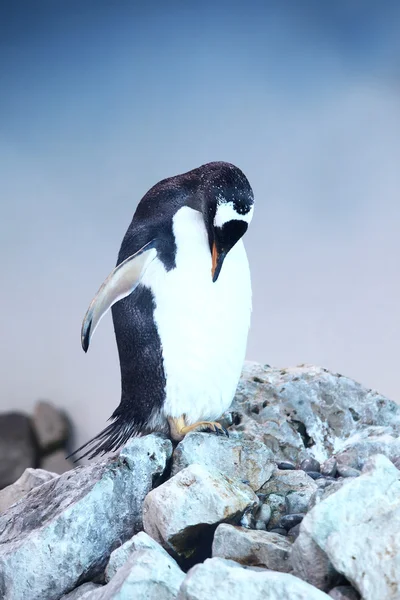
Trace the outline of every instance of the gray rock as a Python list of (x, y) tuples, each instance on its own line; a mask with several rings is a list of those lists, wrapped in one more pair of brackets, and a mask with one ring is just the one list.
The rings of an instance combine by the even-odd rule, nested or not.
[(280, 520), (278, 524), (278, 527), (284, 528), (286, 530), (292, 529), (292, 528), (301, 523), (305, 515), (304, 513), (293, 513), (295, 514), (291, 514), (283, 516)]
[(360, 600), (360, 596), (356, 590), (350, 586), (338, 586), (333, 589), (329, 592), (328, 596), (336, 600)]
[(362, 469), (366, 461), (372, 456), (378, 454), (382, 454), (392, 460), (400, 454), (400, 441), (399, 437), (391, 435), (388, 428), (370, 428), (358, 432), (347, 440), (342, 450), (336, 456), (337, 461), (340, 465), (358, 469)]
[(320, 472), (320, 464), (315, 458), (311, 457), (308, 457), (301, 461), (299, 468), (300, 469), (306, 472)]
[(135, 599), (142, 600), (175, 600), (185, 576), (176, 563), (166, 552), (161, 552), (157, 549), (151, 548), (144, 548), (135, 552), (117, 572), (108, 584), (93, 593), (88, 600), (131, 600)]
[(289, 559), (292, 545), (287, 539), (279, 535), (268, 532), (250, 530), (226, 524), (220, 524), (215, 533), (212, 548), (212, 556), (225, 558), (233, 560), (244, 565), (257, 566), (281, 572), (290, 572), (292, 569)]
[(286, 502), (285, 497), (277, 494), (271, 494), (266, 498), (267, 505), (270, 509), (271, 515), (267, 527), (272, 528), (276, 527), (281, 518), (286, 512)]
[(112, 550), (142, 528), (142, 507), (145, 496), (159, 476), (163, 473), (172, 452), (171, 442), (155, 435), (132, 439), (117, 458), (107, 459), (87, 467), (79, 467), (48, 482), (33, 490), (0, 517), (0, 597), (5, 600), (55, 600), (73, 588), (81, 581), (93, 578), (102, 572)]
[(306, 581), (320, 590), (327, 591), (340, 582), (340, 575), (335, 569), (325, 552), (317, 545), (311, 537), (303, 533), (303, 520), (300, 526), (300, 532), (292, 547), (291, 562), (294, 574), (298, 577)]
[(61, 600), (90, 600), (92, 597), (92, 592), (99, 590), (102, 586), (99, 584), (97, 584), (90, 582), (83, 584), (66, 595), (62, 596)]
[(332, 457), (328, 459), (321, 465), (321, 466), (320, 470), (322, 475), (330, 477), (335, 477), (337, 470), (337, 463), (336, 458)]
[(287, 530), (282, 527), (276, 527), (269, 530), (269, 533), (273, 534), (277, 534), (281, 536), (287, 537)]
[(112, 552), (107, 566), (105, 572), (105, 578), (106, 582), (110, 581), (114, 576), (120, 567), (121, 568), (134, 553), (140, 550), (155, 550), (164, 555), (169, 556), (161, 546), (147, 534), (143, 531), (141, 531)]
[(339, 476), (344, 478), (355, 477), (359, 476), (360, 475), (360, 471), (359, 470), (339, 463), (337, 467), (337, 471)]
[(309, 507), (309, 511), (317, 504), (334, 493), (341, 489), (345, 485), (351, 482), (354, 478), (349, 477), (347, 478), (342, 478), (332, 481), (326, 482), (329, 484), (319, 488), (313, 495), (310, 501)]
[(257, 506), (258, 500), (254, 492), (247, 486), (236, 480), (232, 480), (217, 470), (207, 469), (201, 465), (190, 465), (169, 480), (150, 492), (145, 499), (143, 511), (143, 520), (144, 530), (164, 547), (178, 556), (187, 559), (193, 557), (207, 545), (211, 546), (212, 537), (216, 527), (219, 523), (229, 521), (238, 522), (247, 508)]
[(181, 587), (177, 599), (181, 600), (209, 600), (211, 592), (213, 600), (226, 600), (230, 598), (244, 600), (329, 600), (329, 596), (290, 574), (264, 570), (260, 571), (242, 567), (233, 561), (217, 558), (208, 559), (202, 564), (198, 564), (190, 570)]
[(94, 591), (88, 600), (130, 600), (134, 598), (150, 600), (175, 600), (185, 576), (176, 563), (166, 552), (160, 552), (158, 548), (145, 548), (135, 551), (125, 564), (119, 569), (110, 582), (99, 590)]
[(267, 504), (262, 504), (259, 508), (256, 514), (256, 519), (263, 522), (266, 526), (269, 522), (272, 514), (271, 506)]
[(245, 437), (262, 441), (273, 450), (276, 460), (288, 460), (296, 463), (310, 454), (320, 462), (324, 461), (335, 452), (340, 451), (347, 439), (355, 433), (377, 427), (386, 427), (394, 437), (400, 433), (400, 406), (374, 391), (365, 388), (351, 379), (332, 373), (325, 369), (309, 365), (285, 369), (276, 369), (262, 366), (256, 363), (246, 363), (238, 389), (230, 410), (236, 417), (231, 429), (244, 432)]
[(7, 413), (0, 415), (0, 489), (1, 489), (15, 482), (23, 473), (25, 469), (37, 466), (37, 450), (30, 419), (25, 415), (18, 413)]
[(38, 401), (35, 406), (32, 421), (38, 443), (42, 451), (47, 451), (52, 448), (59, 448), (64, 446), (68, 439), (69, 435), (69, 423), (65, 415), (52, 404), (46, 401)]
[(289, 539), (291, 539), (291, 541), (294, 541), (299, 536), (301, 523), (299, 523), (290, 529), (287, 534)]
[[(272, 515), (269, 525), (270, 529), (276, 525), (285, 512), (290, 513), (306, 513), (311, 498), (318, 486), (304, 471), (283, 471), (276, 469), (273, 474), (270, 480), (263, 486), (262, 491), (266, 496), (265, 503), (271, 506), (272, 511)], [(284, 506), (276, 499), (283, 499)]]
[(292, 463), (288, 461), (281, 461), (277, 463), (277, 465), (278, 469), (283, 470), (295, 470), (296, 468), (296, 466)]
[(12, 505), (26, 495), (29, 491), (58, 476), (57, 474), (40, 469), (27, 468), (21, 476), (16, 482), (0, 491), (0, 513), (4, 512)]
[(235, 433), (229, 438), (213, 436), (205, 433), (190, 433), (180, 442), (174, 452), (172, 467), (172, 476), (193, 463), (217, 469), (232, 479), (237, 478), (248, 481), (253, 490), (257, 491), (269, 480), (275, 467), (273, 453), (261, 441), (249, 441)]
[[(364, 600), (375, 600), (379, 599), (392, 600), (398, 599), (398, 591), (400, 587), (400, 564), (398, 560), (400, 553), (400, 473), (390, 461), (382, 455), (376, 455), (365, 465), (362, 475), (352, 480), (313, 508), (303, 520), (300, 534), (293, 547), (291, 560), (296, 573), (310, 583), (313, 579), (316, 547), (329, 560), (337, 572), (341, 573), (360, 593)], [(304, 544), (314, 544), (314, 548), (306, 548)]]
[(41, 459), (41, 467), (46, 470), (61, 474), (71, 470), (75, 467), (74, 463), (70, 459), (66, 459), (66, 450), (58, 450)]

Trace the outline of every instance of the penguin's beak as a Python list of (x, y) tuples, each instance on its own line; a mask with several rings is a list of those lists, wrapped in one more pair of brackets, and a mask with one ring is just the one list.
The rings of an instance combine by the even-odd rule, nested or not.
[(212, 267), (211, 271), (212, 275), (212, 280), (215, 284), (219, 276), (222, 266), (222, 265), (227, 253), (223, 251), (219, 252), (214, 241), (212, 248)]

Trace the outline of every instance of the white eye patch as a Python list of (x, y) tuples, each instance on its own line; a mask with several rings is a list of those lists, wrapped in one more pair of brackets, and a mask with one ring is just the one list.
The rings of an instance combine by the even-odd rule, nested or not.
[(233, 220), (241, 220), (247, 223), (250, 223), (253, 215), (254, 206), (251, 206), (250, 210), (245, 214), (241, 214), (235, 210), (233, 202), (225, 202), (217, 205), (216, 213), (214, 219), (214, 227), (222, 227), (226, 223)]

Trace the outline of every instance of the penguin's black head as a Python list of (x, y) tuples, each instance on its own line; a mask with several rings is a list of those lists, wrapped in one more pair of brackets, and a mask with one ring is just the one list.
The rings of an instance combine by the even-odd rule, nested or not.
[(201, 187), (203, 195), (203, 213), (208, 234), (212, 259), (212, 267), (211, 271), (213, 282), (217, 281), (225, 258), (229, 252), (246, 231), (253, 215), (254, 199), (253, 192), (247, 179), (240, 169), (231, 164), (222, 162), (215, 162), (203, 166), (202, 181)]

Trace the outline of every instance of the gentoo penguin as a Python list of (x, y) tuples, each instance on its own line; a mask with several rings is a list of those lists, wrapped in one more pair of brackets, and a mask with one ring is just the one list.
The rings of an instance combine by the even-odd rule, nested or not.
[(251, 313), (251, 287), (249, 267), (242, 239), (252, 218), (254, 202), (253, 192), (247, 179), (240, 169), (229, 163), (212, 162), (183, 174), (163, 180), (150, 189), (141, 200), (122, 242), (116, 267), (101, 286), (84, 317), (81, 333), (82, 347), (86, 353), (93, 334), (100, 320), (111, 306), (121, 370), (121, 401), (109, 420), (113, 422), (98, 435), (75, 452), (87, 449), (83, 456), (93, 457), (117, 449), (135, 435), (157, 431), (169, 433), (173, 440), (180, 440), (193, 429), (226, 433), (223, 427), (215, 421), (229, 408), (239, 380), (244, 360)]

